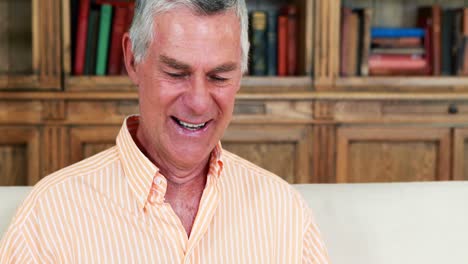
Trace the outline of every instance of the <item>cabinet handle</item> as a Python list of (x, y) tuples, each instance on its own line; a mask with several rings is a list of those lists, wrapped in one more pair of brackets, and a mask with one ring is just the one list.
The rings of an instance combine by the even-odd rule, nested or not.
[(448, 113), (451, 114), (456, 114), (458, 113), (458, 109), (456, 105), (455, 104), (451, 104), (450, 106), (449, 104)]

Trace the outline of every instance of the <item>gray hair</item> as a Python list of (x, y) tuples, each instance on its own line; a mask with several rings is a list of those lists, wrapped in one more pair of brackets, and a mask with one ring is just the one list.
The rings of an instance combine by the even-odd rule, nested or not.
[(136, 0), (135, 13), (130, 30), (130, 38), (132, 42), (132, 49), (135, 55), (135, 62), (138, 63), (142, 61), (146, 53), (147, 49), (154, 37), (154, 30), (153, 26), (154, 16), (171, 10), (181, 5), (186, 6), (200, 15), (207, 15), (216, 14), (225, 11), (234, 10), (238, 16), (241, 30), (240, 38), (241, 46), (241, 67), (243, 72), (247, 71), (248, 65), (248, 53), (250, 44), (248, 38), (248, 17), (247, 8), (244, 0)]

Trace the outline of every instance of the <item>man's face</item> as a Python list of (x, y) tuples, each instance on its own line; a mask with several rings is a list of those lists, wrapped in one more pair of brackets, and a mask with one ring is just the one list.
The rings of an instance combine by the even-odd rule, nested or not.
[(239, 88), (242, 74), (241, 67), (240, 27), (237, 16), (232, 12), (206, 16), (197, 15), (185, 8), (179, 8), (157, 16), (154, 20), (154, 38), (143, 60), (135, 66), (135, 74), (132, 78), (138, 86), (141, 119), (140, 117), (139, 139), (149, 153), (155, 155), (159, 162), (170, 162), (181, 168), (189, 168), (205, 161), (223, 134), (230, 121), (234, 105), (235, 95)]

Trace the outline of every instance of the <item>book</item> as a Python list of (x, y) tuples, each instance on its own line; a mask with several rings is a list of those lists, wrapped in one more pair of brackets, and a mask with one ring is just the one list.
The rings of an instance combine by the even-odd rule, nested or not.
[(391, 28), (375, 27), (371, 29), (371, 37), (374, 38), (392, 38), (411, 37), (415, 37), (422, 38), (426, 35), (424, 28)]
[(455, 11), (453, 40), (454, 44), (453, 52), (454, 62), (454, 70), (457, 75), (464, 75), (464, 71), (468, 71), (468, 70), (463, 70), (468, 67), (468, 63), (465, 63), (466, 44), (468, 43), (467, 39), (468, 37), (468, 8), (460, 8)]
[(77, 21), (76, 38), (75, 50), (74, 54), (75, 56), (73, 68), (73, 75), (82, 75), (84, 72), (85, 60), (87, 29), (88, 31), (88, 21), (90, 5), (90, 0), (81, 0), (79, 3), (78, 17)]
[(369, 69), (371, 75), (421, 75), (427, 72), (428, 63), (426, 59), (421, 56), (409, 55), (378, 55), (372, 54), (369, 59)]
[(416, 37), (402, 37), (400, 38), (373, 38), (371, 41), (371, 47), (392, 48), (409, 48), (413, 47), (415, 48), (423, 46), (423, 42), (422, 38)]
[(88, 27), (86, 41), (85, 62), (84, 75), (94, 75), (96, 71), (96, 61), (97, 45), (99, 33), (99, 25), (100, 11), (98, 6), (91, 6), (90, 10), (88, 22)]
[(250, 55), (251, 61), (250, 74), (254, 76), (261, 76), (266, 75), (267, 68), (266, 55), (266, 31), (267, 17), (266, 12), (262, 11), (253, 11), (251, 14), (251, 57)]
[(116, 6), (115, 8), (114, 17), (112, 23), (112, 29), (110, 45), (109, 51), (108, 70), (108, 75), (118, 75), (121, 71), (123, 54), (122, 47), (122, 40), (123, 36), (126, 31), (127, 27), (127, 20), (128, 8), (124, 6)]
[[(131, 4), (127, 6), (127, 19), (126, 30), (128, 33), (130, 29), (133, 21), (135, 5), (132, 2)], [(124, 58), (122, 58), (121, 75), (127, 75), (127, 72), (125, 64)]]
[(109, 44), (110, 31), (112, 19), (112, 6), (108, 4), (102, 4), (101, 7), (101, 11), (99, 25), (99, 29), (98, 48), (97, 52), (96, 71), (96, 75), (105, 75), (107, 68), (107, 63)]
[(342, 40), (341, 47), (343, 53), (342, 66), (342, 76), (346, 77), (349, 76), (356, 76), (358, 73), (358, 64), (359, 36), (359, 15), (351, 10), (344, 10), (344, 22), (343, 29), (344, 39)]
[(347, 65), (349, 65), (350, 56), (350, 52), (351, 52), (348, 47), (348, 45), (350, 41), (350, 28), (351, 24), (350, 22), (350, 18), (352, 14), (352, 9), (347, 7), (343, 7), (341, 11), (341, 29), (340, 58), (340, 75), (343, 76), (348, 76)]
[(288, 72), (287, 63), (288, 65), (288, 50), (287, 52), (288, 46), (287, 48), (288, 40), (287, 42), (288, 36), (288, 18), (286, 15), (280, 14), (278, 17), (278, 51), (277, 62), (278, 60), (277, 74), (280, 76), (286, 76)]
[(277, 16), (278, 16), (277, 12), (267, 12), (267, 24), (266, 49), (267, 71), (267, 75), (272, 76), (277, 76), (277, 42), (278, 38), (277, 31)]
[(415, 48), (376, 48), (372, 49), (371, 53), (374, 54), (384, 54), (403, 55), (417, 55), (424, 56), (426, 52), (425, 48), (423, 47), (419, 47)]
[(371, 40), (371, 36), (372, 10), (369, 8), (364, 8), (355, 11), (359, 14), (359, 39), (360, 39), (358, 56), (359, 60), (358, 70), (360, 76), (368, 76), (369, 74), (368, 62), (370, 54)]
[(71, 65), (75, 65), (75, 54), (76, 50), (77, 34), (76, 35), (77, 30), (78, 18), (79, 4), (80, 0), (70, 0), (70, 18), (71, 32), (70, 36), (71, 40), (70, 46), (71, 56)]
[(426, 37), (429, 42), (427, 53), (427, 57), (431, 59), (427, 62), (429, 62), (430, 68), (429, 74), (436, 75), (440, 75), (441, 61), (441, 35), (440, 31), (441, 23), (441, 8), (437, 5), (427, 7), (420, 7), (418, 10), (418, 26), (427, 29)]
[(441, 74), (445, 76), (454, 74), (452, 49), (454, 45), (453, 37), (455, 24), (455, 11), (451, 9), (449, 10), (445, 10), (442, 12), (441, 31)]
[(298, 18), (297, 9), (295, 5), (287, 5), (282, 8), (281, 11), (283, 14), (287, 15), (288, 19), (288, 30), (287, 35), (288, 33), (287, 50), (288, 53), (287, 58), (287, 75), (292, 76), (297, 75), (297, 34)]

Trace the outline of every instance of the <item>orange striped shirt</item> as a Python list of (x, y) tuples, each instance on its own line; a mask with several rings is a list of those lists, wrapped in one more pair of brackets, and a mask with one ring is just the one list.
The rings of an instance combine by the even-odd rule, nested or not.
[(310, 210), (298, 192), (280, 178), (217, 146), (211, 155), (209, 173), (190, 237), (169, 204), (165, 203), (166, 179), (158, 172), (158, 168), (139, 150), (132, 138), (138, 126), (138, 117), (134, 116), (125, 121), (116, 141), (116, 146), (50, 175), (37, 184), (18, 210), (8, 230), (0, 244), (0, 263), (226, 263), (328, 263), (328, 256)]

